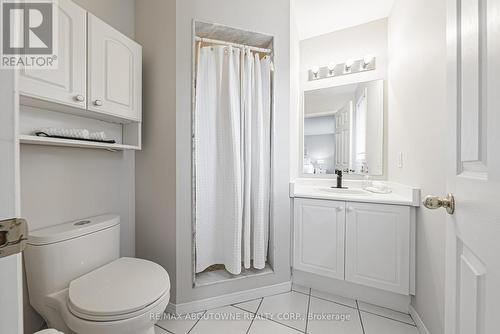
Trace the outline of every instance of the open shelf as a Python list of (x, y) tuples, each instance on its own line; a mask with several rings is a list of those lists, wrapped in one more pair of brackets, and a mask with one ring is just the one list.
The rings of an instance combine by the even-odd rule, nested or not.
[[(116, 119), (111, 121), (107, 121), (66, 112), (61, 112), (57, 110), (34, 107), (21, 104), (19, 111), (18, 140), (22, 144), (70, 147), (107, 150), (112, 151), (137, 150), (141, 150), (141, 122), (136, 122), (118, 123)], [(35, 135), (36, 132), (44, 128), (67, 129), (86, 129), (90, 132), (104, 132), (106, 138), (112, 139), (116, 141), (114, 144), (108, 143), (88, 141), (76, 139), (41, 137)]]
[(113, 151), (134, 150), (139, 150), (140, 148), (136, 146), (120, 144), (114, 144), (95, 142), (83, 141), (75, 139), (62, 139), (56, 138), (40, 137), (32, 135), (19, 135), (18, 137), (20, 144), (27, 144), (38, 145), (53, 146), (76, 147), (80, 148), (101, 149)]

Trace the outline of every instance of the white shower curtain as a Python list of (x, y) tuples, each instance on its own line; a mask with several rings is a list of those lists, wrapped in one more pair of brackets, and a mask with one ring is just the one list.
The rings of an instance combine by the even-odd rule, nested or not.
[(271, 123), (271, 77), (270, 60), (268, 56), (261, 59), (258, 54), (232, 47), (218, 46), (199, 48), (196, 81), (195, 143), (196, 193), (196, 272), (200, 272), (214, 264), (224, 264), (226, 269), (233, 274), (240, 274), (242, 266), (250, 268), (252, 259), (254, 268), (261, 269), (265, 267), (267, 252), (269, 225)]

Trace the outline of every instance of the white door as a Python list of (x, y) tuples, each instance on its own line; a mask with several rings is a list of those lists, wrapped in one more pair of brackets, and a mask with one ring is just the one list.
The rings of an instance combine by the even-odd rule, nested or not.
[(335, 115), (335, 120), (336, 124), (335, 129), (335, 139), (336, 143), (335, 162), (335, 168), (340, 170), (345, 171), (349, 170), (351, 166), (351, 153), (352, 137), (351, 133), (352, 119), (352, 114), (353, 104), (351, 100), (350, 102), (339, 111)]
[(86, 69), (87, 59), (86, 46), (87, 40), (86, 33), (87, 29), (86, 24), (86, 11), (69, 0), (60, 0), (54, 3), (58, 6), (57, 14), (58, 26), (58, 65), (57, 69), (51, 70), (43, 70), (29, 69), (20, 71), (19, 82), (19, 89), (22, 94), (28, 96), (85, 109), (86, 107)]
[(329, 277), (340, 279), (344, 279), (344, 248), (345, 214), (345, 202), (332, 201), (308, 199), (295, 199), (294, 202), (295, 217), (294, 222), (294, 269), (305, 271)]
[[(17, 193), (16, 181), (17, 177), (16, 164), (18, 152), (15, 140), (15, 132), (14, 127), (15, 121), (14, 109), (15, 111), (14, 80), (14, 72), (11, 70), (0, 70), (0, 100), (2, 104), (2, 109), (0, 113), (0, 155), (1, 159), (0, 168), (0, 221), (13, 218), (18, 216)], [(4, 257), (0, 256), (0, 333), (19, 334), (23, 333), (22, 300), (22, 269), (21, 255), (17, 254)], [(5, 239), (5, 234), (0, 239)]]
[(88, 108), (93, 111), (117, 116), (122, 118), (139, 121), (141, 117), (142, 63), (142, 47), (98, 18), (88, 13), (88, 85), (89, 99)]
[(447, 217), (445, 329), (446, 334), (490, 334), (499, 332), (500, 301), (500, 91), (500, 0), (448, 0), (448, 6), (448, 66), (448, 114), (449, 124), (448, 131), (450, 140), (448, 144), (450, 160), (447, 182), (448, 190), (455, 195), (456, 208), (454, 214)]
[(387, 205), (364, 203), (348, 203), (346, 205), (346, 232), (345, 277), (346, 281), (365, 285), (407, 295), (409, 294), (410, 257), (410, 207), (405, 206)]

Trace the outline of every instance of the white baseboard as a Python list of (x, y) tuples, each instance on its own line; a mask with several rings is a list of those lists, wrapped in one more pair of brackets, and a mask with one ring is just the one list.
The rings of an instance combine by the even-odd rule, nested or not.
[(421, 334), (430, 334), (424, 323), (420, 317), (418, 313), (412, 305), (411, 306), (410, 304), (409, 309), (410, 314), (414, 321), (418, 329)]
[(291, 291), (291, 282), (285, 282), (279, 284), (237, 292), (229, 294), (203, 299), (180, 304), (169, 303), (165, 311), (172, 314), (183, 314), (197, 312), (220, 307), (259, 298), (286, 292)]

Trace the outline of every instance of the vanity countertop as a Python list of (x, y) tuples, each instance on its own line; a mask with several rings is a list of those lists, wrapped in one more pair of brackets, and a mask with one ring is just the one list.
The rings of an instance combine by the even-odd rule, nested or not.
[(373, 193), (362, 189), (362, 181), (358, 180), (344, 180), (343, 185), (348, 188), (346, 190), (338, 189), (332, 189), (336, 184), (336, 179), (302, 178), (298, 178), (290, 182), (290, 198), (307, 198), (331, 200), (358, 202), (386, 204), (412, 206), (416, 207), (420, 206), (420, 189), (413, 187), (393, 182), (385, 181), (381, 181), (390, 188), (391, 192), (386, 194)]

